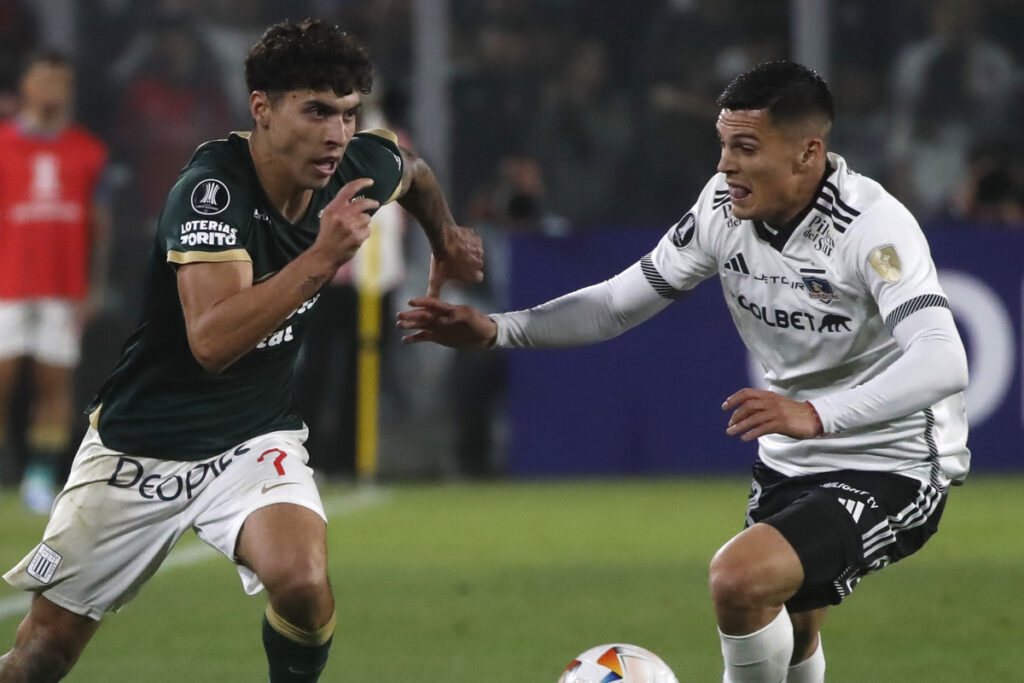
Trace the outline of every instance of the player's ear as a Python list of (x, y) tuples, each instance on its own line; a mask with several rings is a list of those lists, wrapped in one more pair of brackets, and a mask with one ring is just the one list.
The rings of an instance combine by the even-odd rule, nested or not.
[(250, 95), (250, 101), (249, 103), (251, 115), (257, 127), (265, 127), (268, 122), (271, 106), (268, 94), (264, 91), (253, 91)]
[(825, 149), (824, 140), (818, 137), (805, 138), (801, 156), (801, 163), (806, 166), (813, 166), (817, 161), (825, 156)]

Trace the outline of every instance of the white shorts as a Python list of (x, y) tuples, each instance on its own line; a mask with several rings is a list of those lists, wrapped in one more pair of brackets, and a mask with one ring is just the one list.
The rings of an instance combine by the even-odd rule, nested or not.
[(76, 455), (67, 484), (57, 498), (41, 544), (3, 577), (13, 586), (45, 595), (50, 601), (74, 613), (99, 620), (105, 612), (116, 611), (133, 598), (159, 567), (186, 529), (194, 528), (200, 539), (235, 562), (246, 593), (255, 594), (264, 587), (253, 571), (237, 563), (235, 553), (237, 538), (246, 519), (257, 509), (282, 502), (306, 507), (327, 521), (303, 444), (308, 430), (272, 432), (252, 439), (213, 458), (191, 462), (159, 460), (120, 453), (104, 447), (96, 430), (90, 427)]
[(79, 361), (82, 330), (79, 313), (82, 303), (66, 299), (43, 298), (27, 300), (0, 300), (0, 360), (28, 355), (42, 363), (58, 367), (74, 367)]

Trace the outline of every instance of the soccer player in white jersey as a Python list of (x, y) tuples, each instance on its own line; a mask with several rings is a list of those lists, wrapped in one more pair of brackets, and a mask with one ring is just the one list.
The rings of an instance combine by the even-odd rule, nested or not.
[(922, 232), (912, 215), (877, 183), (854, 172), (826, 146), (834, 112), (830, 89), (816, 73), (791, 61), (764, 63), (732, 80), (719, 98), (717, 129), (722, 149), (718, 168), (695, 203), (647, 256), (611, 279), (527, 310), (486, 316), (472, 309), (428, 298), (412, 299), (413, 310), (400, 313), (398, 326), (415, 331), (406, 342), (432, 341), (455, 347), (564, 347), (612, 338), (664, 309), (678, 295), (717, 274), (737, 330), (764, 370), (769, 390), (744, 388), (728, 397), (722, 407), (731, 412), (726, 432), (745, 441), (759, 440), (745, 529), (723, 545), (710, 563), (710, 591), (719, 627), (726, 682), (822, 682), (826, 666), (819, 631), (828, 606), (839, 603), (865, 575), (917, 551), (936, 530), (950, 485), (963, 481), (970, 463), (962, 392), (967, 384), (967, 359)]

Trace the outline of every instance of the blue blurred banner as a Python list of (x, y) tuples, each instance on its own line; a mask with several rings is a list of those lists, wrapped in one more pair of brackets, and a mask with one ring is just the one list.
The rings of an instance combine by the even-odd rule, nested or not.
[[(719, 406), (733, 391), (758, 383), (724, 303), (719, 282), (710, 279), (650, 321), (616, 339), (591, 347), (563, 350), (526, 350), (509, 352), (509, 472), (525, 476), (551, 475), (746, 472), (756, 454), (756, 446), (725, 435), (727, 416)], [(1024, 347), (1021, 324), (1024, 301), (1024, 232), (969, 226), (936, 225), (926, 229), (937, 266), (968, 349), (972, 377), (967, 396), (974, 471), (1024, 469), (1024, 413), (1021, 376)], [(565, 238), (516, 237), (512, 245), (511, 300), (514, 309), (527, 308), (564, 293), (609, 278), (650, 251), (664, 232), (659, 229), (585, 232)]]

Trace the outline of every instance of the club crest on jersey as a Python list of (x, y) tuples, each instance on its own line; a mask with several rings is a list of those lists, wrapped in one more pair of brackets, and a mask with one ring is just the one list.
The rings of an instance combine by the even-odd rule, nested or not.
[(810, 298), (821, 302), (827, 304), (839, 299), (830, 282), (826, 279), (814, 276), (802, 276), (803, 283)]
[(691, 242), (695, 233), (696, 224), (694, 213), (688, 212), (675, 224), (671, 230), (671, 240), (674, 246), (680, 249), (687, 247)]
[(228, 207), (230, 200), (230, 194), (226, 185), (219, 180), (210, 178), (200, 181), (191, 192), (191, 206), (197, 213), (205, 215), (215, 215), (220, 213)]
[(887, 282), (893, 283), (898, 282), (901, 276), (901, 263), (898, 255), (893, 245), (888, 245), (872, 251), (869, 257), (870, 264), (875, 271), (881, 278)]

